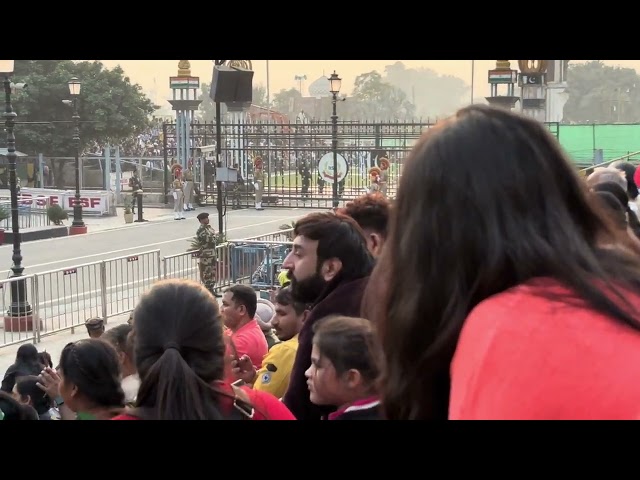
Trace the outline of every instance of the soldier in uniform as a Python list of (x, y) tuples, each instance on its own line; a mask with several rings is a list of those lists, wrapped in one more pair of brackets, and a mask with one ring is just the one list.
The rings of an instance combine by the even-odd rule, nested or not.
[(373, 193), (378, 192), (381, 190), (380, 182), (381, 178), (381, 171), (379, 167), (374, 167), (369, 170), (370, 182), (369, 193)]
[(181, 166), (177, 163), (172, 165), (171, 170), (174, 177), (174, 180), (172, 184), (172, 193), (174, 200), (174, 219), (177, 220), (185, 219), (183, 212), (183, 183), (181, 179), (182, 170)]
[(380, 190), (383, 196), (387, 197), (387, 187), (389, 176), (390, 161), (386, 157), (382, 157), (379, 161), (380, 170), (381, 170), (380, 178), (379, 182)]
[(264, 181), (263, 164), (263, 159), (259, 156), (254, 159), (254, 170), (253, 174), (255, 193), (255, 210), (263, 210), (262, 203), (262, 198)]
[(215, 291), (217, 261), (215, 253), (216, 242), (214, 229), (209, 223), (209, 214), (204, 212), (197, 215), (200, 225), (196, 233), (196, 237), (200, 245), (199, 271), (202, 284), (216, 297), (221, 297)]
[(85, 324), (89, 337), (96, 339), (101, 337), (105, 330), (104, 320), (102, 318), (94, 317), (87, 320)]
[(191, 211), (195, 210), (192, 205), (193, 201), (194, 185), (194, 176), (190, 166), (185, 171), (183, 177), (183, 196), (184, 194), (183, 207), (184, 211)]
[(241, 174), (238, 163), (237, 163), (232, 166), (237, 172), (237, 179), (236, 183), (230, 183), (230, 188), (232, 195), (232, 209), (234, 210), (242, 208), (241, 203), (242, 192), (244, 189), (244, 180)]
[(309, 192), (311, 181), (311, 173), (307, 159), (306, 158), (302, 160), (299, 172), (301, 176), (301, 196), (305, 199), (309, 197)]
[(143, 194), (138, 192), (143, 189), (142, 183), (138, 175), (137, 169), (134, 169), (133, 173), (129, 180), (128, 184), (132, 189), (133, 193), (132, 194), (132, 213), (135, 214), (135, 207), (136, 209), (138, 195), (142, 195)]

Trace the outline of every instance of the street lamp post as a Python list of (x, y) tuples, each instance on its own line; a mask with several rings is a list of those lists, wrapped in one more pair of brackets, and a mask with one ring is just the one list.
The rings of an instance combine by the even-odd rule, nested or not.
[[(222, 130), (221, 107), (221, 102), (217, 101), (215, 105), (216, 145), (216, 169), (222, 168)], [(222, 182), (218, 180), (218, 170), (216, 170), (217, 209), (218, 213), (218, 220), (219, 234), (222, 235), (225, 233), (224, 228), (224, 213), (222, 189)], [(225, 60), (214, 60), (214, 66), (224, 66)], [(225, 166), (228, 167), (228, 166), (225, 162)]]
[(69, 232), (71, 235), (87, 233), (87, 228), (82, 217), (83, 213), (80, 198), (80, 164), (79, 160), (80, 148), (79, 120), (80, 120), (77, 103), (81, 88), (81, 82), (77, 77), (73, 77), (68, 83), (70, 95), (72, 99), (73, 110), (73, 114), (72, 118), (74, 126), (73, 141), (75, 152), (75, 200), (73, 208), (73, 221)]
[(341, 87), (341, 79), (334, 70), (334, 73), (329, 77), (330, 85), (330, 92), (333, 96), (332, 101), (332, 114), (331, 118), (332, 122), (332, 143), (333, 165), (333, 207), (337, 208), (339, 204), (338, 191), (338, 176), (337, 153), (338, 140), (337, 137), (337, 122), (338, 118), (337, 113), (337, 96)]
[[(13, 110), (11, 99), (11, 92), (12, 88), (11, 79), (14, 69), (14, 60), (0, 60), (0, 75), (4, 77), (5, 107), (4, 117), (7, 137), (6, 141), (7, 151), (7, 157), (9, 164), (9, 179), (11, 206), (13, 248), (11, 273), (10, 278), (18, 278), (23, 276), (24, 268), (22, 264), (21, 243), (21, 238), (19, 230), (19, 219), (17, 185), (16, 162), (17, 156), (14, 129), (16, 114)], [(9, 311), (9, 317), (25, 317), (32, 315), (32, 309), (27, 300), (26, 279), (20, 279), (11, 282), (11, 305)], [(13, 331), (13, 322), (10, 327)]]

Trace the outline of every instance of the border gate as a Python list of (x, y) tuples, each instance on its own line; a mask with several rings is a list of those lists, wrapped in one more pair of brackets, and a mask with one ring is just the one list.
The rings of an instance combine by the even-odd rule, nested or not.
[[(264, 206), (327, 208), (332, 207), (332, 171), (333, 164), (331, 145), (331, 121), (286, 124), (264, 123), (222, 123), (222, 165), (237, 165), (245, 184), (238, 188), (222, 186), (226, 206), (233, 207), (234, 202), (244, 208), (254, 206), (253, 193), (253, 159), (259, 156), (263, 159), (265, 177), (262, 202)], [(338, 173), (340, 201), (350, 201), (366, 192), (370, 184), (368, 172), (371, 167), (379, 166), (379, 158), (388, 157), (390, 164), (387, 194), (391, 199), (395, 196), (404, 161), (418, 138), (434, 123), (371, 123), (338, 121)], [(215, 165), (215, 148), (216, 128), (214, 123), (192, 123), (191, 128), (191, 157), (194, 161), (195, 182), (200, 186), (201, 204), (216, 204)], [(175, 124), (164, 124), (163, 129), (163, 141), (166, 161), (170, 163), (175, 154)]]

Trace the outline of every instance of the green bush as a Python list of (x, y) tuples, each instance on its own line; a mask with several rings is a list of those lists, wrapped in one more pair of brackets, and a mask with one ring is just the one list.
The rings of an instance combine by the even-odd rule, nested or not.
[(54, 225), (62, 225), (63, 220), (68, 220), (68, 214), (63, 209), (60, 205), (52, 205), (47, 208), (47, 215), (50, 221), (54, 223)]

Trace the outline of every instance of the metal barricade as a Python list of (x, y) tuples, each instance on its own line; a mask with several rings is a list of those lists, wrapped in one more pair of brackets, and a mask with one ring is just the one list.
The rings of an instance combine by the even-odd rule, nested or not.
[[(190, 279), (200, 281), (198, 252), (188, 252), (161, 258), (159, 249), (116, 258), (59, 269), (12, 279), (0, 280), (0, 310), (6, 314), (0, 347), (30, 341), (39, 342), (41, 337), (50, 335), (80, 326), (91, 316), (105, 319), (132, 311), (141, 295), (162, 278)], [(236, 283), (247, 283), (257, 290), (276, 287), (281, 266), (292, 244), (289, 239), (291, 230), (285, 230), (247, 239), (236, 240), (216, 246), (217, 270), (216, 289), (220, 290)], [(32, 306), (34, 318), (41, 319), (34, 324), (30, 316), (18, 320), (7, 315), (11, 304), (11, 285), (15, 291), (20, 288), (27, 288), (26, 297)]]
[(46, 336), (65, 330), (72, 330), (76, 327), (82, 325), (90, 317), (104, 317), (103, 288), (102, 277), (103, 269), (102, 262), (94, 262), (71, 267), (34, 274), (38, 294), (31, 299), (37, 304), (37, 313), (42, 321), (43, 327), (40, 334)]
[[(200, 275), (198, 262), (200, 255), (198, 251), (191, 251), (183, 253), (163, 257), (162, 261), (163, 279), (188, 279), (200, 282)], [(225, 243), (216, 246), (215, 252), (216, 258), (216, 289), (220, 289), (224, 287), (232, 284), (229, 273), (229, 244)]]
[[(20, 230), (49, 226), (51, 222), (47, 213), (47, 209), (49, 206), (49, 198), (35, 199), (28, 196), (20, 196), (18, 200), (18, 221)], [(0, 207), (10, 212), (11, 208), (10, 198), (0, 195)], [(12, 218), (10, 217), (0, 221), (0, 228), (8, 231), (12, 231)]]
[(197, 252), (187, 252), (168, 256), (162, 258), (163, 268), (163, 279), (189, 279), (199, 281), (198, 256)]
[(291, 229), (287, 229), (260, 235), (249, 237), (237, 241), (249, 241), (270, 242), (288, 243), (292, 242), (293, 238), (293, 228), (289, 228)]
[(103, 304), (106, 305), (105, 318), (125, 313), (133, 310), (141, 294), (150, 288), (154, 283), (162, 278), (162, 272), (160, 250), (153, 250), (132, 255), (124, 256), (104, 261), (104, 281)]
[(279, 286), (278, 277), (283, 263), (292, 246), (292, 242), (263, 241), (243, 240), (229, 241), (230, 271), (231, 283), (248, 283), (257, 290)]
[(33, 298), (37, 298), (37, 288), (33, 274), (27, 276), (17, 277), (0, 280), (0, 312), (3, 317), (2, 328), (2, 336), (0, 342), (0, 347), (3, 347), (29, 341), (36, 343), (39, 339), (39, 332), (42, 326), (42, 321), (38, 322), (37, 307), (31, 303), (32, 313), (26, 312), (11, 307), (13, 300), (21, 297), (26, 299), (31, 302)]

